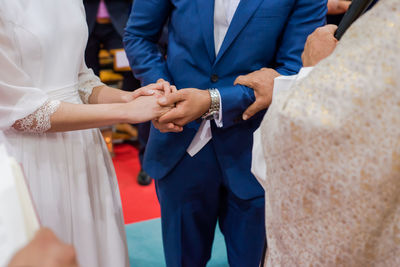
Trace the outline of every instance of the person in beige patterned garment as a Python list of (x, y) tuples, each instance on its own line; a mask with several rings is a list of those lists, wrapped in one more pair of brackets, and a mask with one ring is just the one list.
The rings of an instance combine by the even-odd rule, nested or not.
[(330, 56), (318, 63), (306, 78), (294, 84), (289, 91), (274, 92), (273, 101), (261, 126), (261, 140), (266, 168), (266, 179), (261, 181), (266, 191), (266, 224), (268, 243), (266, 266), (400, 266), (400, 54), (400, 0), (384, 0), (352, 26)]

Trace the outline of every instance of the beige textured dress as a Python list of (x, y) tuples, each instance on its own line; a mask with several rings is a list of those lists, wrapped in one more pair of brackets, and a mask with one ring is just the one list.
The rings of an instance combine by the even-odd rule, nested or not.
[(266, 190), (266, 224), (269, 249), (266, 266), (277, 266), (400, 266), (400, 0), (382, 0), (375, 8), (355, 23), (342, 40), (332, 56), (317, 65), (307, 78), (295, 85), (291, 90), (276, 94), (272, 104), (262, 124), (262, 134), (263, 150), (267, 167), (267, 178), (263, 185)]

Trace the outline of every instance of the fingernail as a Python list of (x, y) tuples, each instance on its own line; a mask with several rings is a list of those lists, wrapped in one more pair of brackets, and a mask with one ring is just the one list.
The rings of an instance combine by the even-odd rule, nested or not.
[(148, 94), (154, 94), (156, 92), (154, 90), (150, 89), (149, 91), (148, 89)]
[(244, 114), (242, 117), (242, 118), (245, 122), (248, 118), (248, 115)]
[(162, 104), (166, 104), (167, 103), (167, 99), (164, 97), (163, 97), (159, 99), (159, 102)]

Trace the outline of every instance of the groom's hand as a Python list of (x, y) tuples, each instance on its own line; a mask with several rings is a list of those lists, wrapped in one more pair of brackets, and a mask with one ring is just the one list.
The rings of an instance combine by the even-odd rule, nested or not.
[(186, 88), (160, 98), (158, 103), (162, 106), (168, 106), (175, 105), (175, 107), (170, 111), (161, 117), (160, 117), (158, 121), (165, 124), (168, 123), (172, 123), (179, 126), (183, 126), (199, 118), (209, 110), (211, 103), (211, 98), (210, 94), (207, 90), (203, 90), (192, 88)]
[(157, 119), (156, 119), (152, 121), (152, 122), (155, 128), (159, 130), (162, 133), (170, 133), (168, 132), (178, 133), (183, 131), (183, 127), (181, 126), (176, 125), (173, 123), (162, 123)]
[[(159, 122), (158, 118), (151, 121), (153, 122), (154, 127), (163, 133), (171, 132), (175, 132), (175, 133), (183, 131), (183, 127), (176, 125), (173, 123), (163, 123)], [(169, 94), (177, 92), (177, 88), (175, 86), (171, 86), (169, 82), (168, 82), (163, 79), (159, 79), (156, 84), (162, 85), (165, 97), (166, 96), (170, 95)]]
[(247, 109), (242, 115), (243, 120), (247, 120), (253, 116), (260, 111), (268, 108), (272, 101), (272, 96), (274, 84), (274, 79), (281, 75), (273, 69), (269, 68), (263, 68), (259, 70), (251, 73), (247, 75), (238, 76), (234, 83), (236, 85), (238, 84), (246, 86), (254, 90), (256, 101), (251, 105)]

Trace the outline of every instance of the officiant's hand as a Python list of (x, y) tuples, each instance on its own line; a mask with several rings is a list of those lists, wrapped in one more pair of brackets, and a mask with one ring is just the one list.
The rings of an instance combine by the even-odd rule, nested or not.
[(50, 229), (40, 229), (33, 240), (28, 245), (22, 249), (13, 257), (8, 266), (9, 267), (29, 266), (52, 267), (77, 267), (78, 265), (75, 251), (73, 247), (60, 241)]
[(318, 28), (310, 35), (308, 37), (306, 42), (304, 51), (302, 55), (303, 67), (309, 67), (314, 66), (327, 57), (332, 54), (338, 44), (338, 40), (334, 36), (337, 29), (337, 25), (326, 25), (326, 26)]
[(163, 124), (172, 123), (178, 126), (182, 127), (187, 124), (199, 118), (209, 110), (211, 103), (211, 98), (210, 93), (206, 90), (202, 90), (194, 88), (186, 88), (178, 91), (169, 95), (159, 98), (158, 103), (162, 106), (166, 107), (175, 106), (169, 112), (159, 118), (158, 122)]
[(342, 14), (346, 12), (351, 4), (351, 1), (341, 0), (328, 0), (328, 15), (335, 15)]
[(240, 84), (248, 87), (253, 89), (256, 97), (256, 101), (251, 105), (247, 109), (242, 116), (243, 120), (247, 120), (253, 116), (260, 111), (268, 108), (271, 103), (274, 84), (274, 79), (281, 75), (273, 69), (267, 68), (263, 68), (259, 70), (251, 73), (250, 74), (237, 77), (234, 83), (236, 85)]

